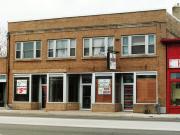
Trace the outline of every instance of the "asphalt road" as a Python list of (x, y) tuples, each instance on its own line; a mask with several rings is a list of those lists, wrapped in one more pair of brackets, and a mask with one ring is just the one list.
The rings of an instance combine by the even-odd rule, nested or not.
[(18, 125), (0, 124), (0, 135), (180, 135), (180, 132), (176, 132), (172, 131), (173, 132), (167, 131), (158, 131), (142, 130), (118, 129), (110, 129), (92, 128), (86, 128), (68, 127), (62, 127), (44, 126), (32, 126), (22, 125)]

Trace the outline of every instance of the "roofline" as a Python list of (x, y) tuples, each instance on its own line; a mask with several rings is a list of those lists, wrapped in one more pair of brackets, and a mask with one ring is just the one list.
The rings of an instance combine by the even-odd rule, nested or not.
[(154, 10), (150, 10), (136, 11), (129, 12), (115, 13), (109, 13), (105, 14), (107, 13), (103, 14), (89, 15), (84, 15), (80, 16), (82, 15), (77, 16), (73, 16), (67, 17), (55, 18), (43, 19), (39, 19), (35, 20), (37, 19), (33, 20), (32, 18), (32, 20), (22, 21), (13, 21), (11, 22), (11, 21), (7, 23), (13, 23), (25, 22), (29, 22), (44, 21), (52, 20), (65, 19), (69, 19), (83, 17), (92, 17), (96, 16), (109, 15), (125, 14), (132, 13), (148, 12), (159, 11), (165, 11), (166, 13), (166, 9), (156, 9)]
[(161, 40), (161, 44), (162, 43), (166, 45), (176, 43), (180, 43), (180, 38), (162, 38)]

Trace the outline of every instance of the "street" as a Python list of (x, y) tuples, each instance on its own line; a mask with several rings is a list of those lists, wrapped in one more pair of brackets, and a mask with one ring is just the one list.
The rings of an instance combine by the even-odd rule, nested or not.
[(18, 125), (4, 125), (0, 124), (0, 135), (171, 135), (180, 135), (180, 133), (179, 132), (169, 131), (156, 131), (142, 130), (138, 130), (120, 129), (109, 129), (95, 128), (91, 128), (65, 127), (61, 127), (43, 126), (36, 126)]
[(67, 118), (53, 118), (27, 117), (5, 116), (0, 116), (0, 135), (92, 135), (90, 134), (99, 135), (114, 135), (118, 134), (127, 135), (170, 135), (168, 134), (176, 135), (180, 135), (180, 127), (179, 129), (180, 122), (158, 121), (152, 121), (124, 120), (111, 120), (89, 119)]

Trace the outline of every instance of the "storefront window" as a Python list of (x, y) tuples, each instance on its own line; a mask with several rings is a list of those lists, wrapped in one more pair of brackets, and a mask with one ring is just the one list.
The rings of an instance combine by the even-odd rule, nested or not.
[(50, 76), (49, 79), (49, 102), (63, 102), (63, 77), (61, 76)]
[(171, 104), (175, 106), (180, 106), (180, 82), (173, 82), (171, 85)]
[(29, 77), (17, 77), (19, 78), (14, 78), (14, 101), (29, 101)]
[(180, 79), (180, 73), (171, 73), (171, 79)]
[(126, 73), (128, 74), (123, 74), (123, 83), (133, 83), (133, 74), (131, 73)]
[(84, 74), (86, 75), (82, 75), (82, 83), (92, 83), (92, 75), (90, 74)]
[(69, 101), (70, 102), (78, 102), (79, 88), (79, 75), (69, 75), (69, 84), (68, 82), (69, 86), (69, 99), (68, 97)]
[(156, 75), (137, 75), (136, 93), (137, 94), (136, 97), (136, 102), (139, 103), (156, 103)]

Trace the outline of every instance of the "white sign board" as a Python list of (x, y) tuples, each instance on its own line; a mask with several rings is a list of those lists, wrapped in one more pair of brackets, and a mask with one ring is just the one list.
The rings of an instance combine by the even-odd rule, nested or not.
[(169, 68), (180, 68), (180, 59), (169, 59)]
[(27, 94), (27, 80), (17, 80), (17, 84), (16, 88), (17, 86), (16, 90), (16, 94)]
[(6, 75), (0, 75), (0, 82), (6, 82)]
[(107, 95), (111, 94), (111, 79), (98, 79), (98, 95)]
[(116, 54), (114, 53), (110, 53), (109, 62), (110, 65), (109, 66), (110, 69), (114, 69), (115, 71), (116, 67)]

